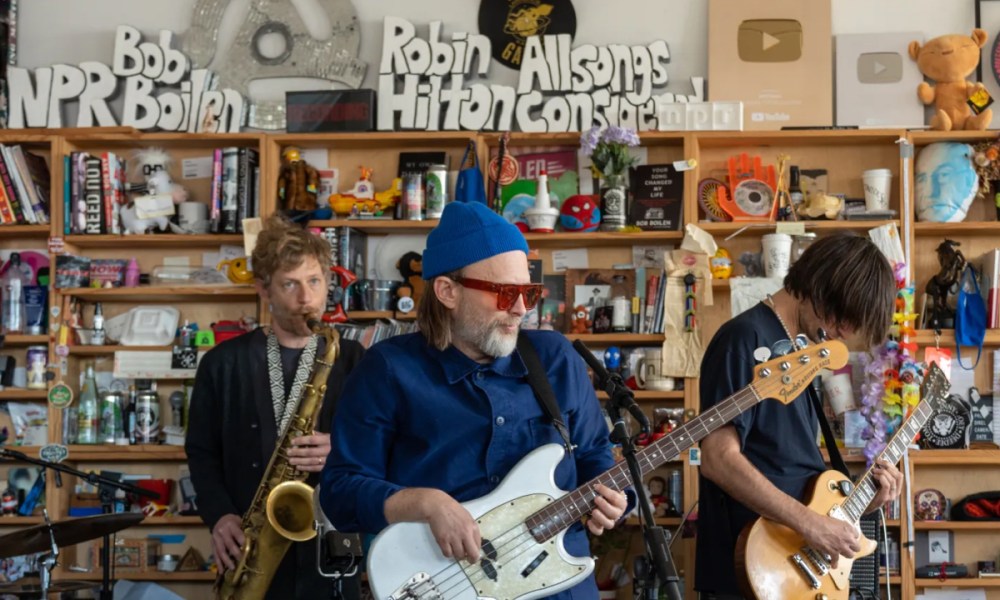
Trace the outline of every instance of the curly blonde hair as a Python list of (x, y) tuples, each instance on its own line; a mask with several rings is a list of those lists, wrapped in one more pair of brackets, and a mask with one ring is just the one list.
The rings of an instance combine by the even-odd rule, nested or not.
[(320, 265), (325, 275), (329, 276), (331, 261), (331, 247), (322, 237), (308, 232), (279, 214), (275, 214), (268, 218), (258, 236), (252, 255), (252, 266), (255, 279), (262, 282), (265, 287), (269, 285), (274, 274), (280, 271), (290, 271), (300, 266), (307, 257), (314, 257)]

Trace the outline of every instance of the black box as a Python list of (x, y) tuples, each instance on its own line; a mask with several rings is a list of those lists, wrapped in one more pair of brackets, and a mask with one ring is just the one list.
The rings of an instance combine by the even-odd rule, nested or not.
[(362, 132), (375, 130), (375, 90), (362, 89), (360, 90), (331, 90), (286, 92), (286, 128), (288, 133), (345, 132)]

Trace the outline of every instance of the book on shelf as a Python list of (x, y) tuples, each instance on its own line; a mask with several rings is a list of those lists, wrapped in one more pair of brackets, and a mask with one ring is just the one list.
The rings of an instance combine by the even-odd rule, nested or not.
[(25, 224), (48, 224), (48, 207), (51, 195), (48, 165), (44, 158), (24, 150), (20, 145), (9, 146), (0, 144), (0, 225)]
[(658, 164), (656, 165), (639, 165), (632, 168), (630, 175), (632, 194), (629, 210), (629, 222), (643, 230), (680, 230), (682, 222), (683, 188), (684, 176), (670, 164)]
[(224, 233), (236, 233), (239, 218), (238, 195), (239, 153), (237, 147), (227, 147), (222, 149), (221, 182), (220, 194), (221, 210), (221, 221), (220, 230)]

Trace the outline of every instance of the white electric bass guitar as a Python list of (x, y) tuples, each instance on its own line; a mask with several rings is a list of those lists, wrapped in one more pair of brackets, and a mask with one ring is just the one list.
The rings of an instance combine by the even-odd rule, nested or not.
[[(525, 456), (491, 494), (462, 504), (478, 522), (483, 543), (479, 561), (473, 564), (444, 557), (427, 523), (397, 523), (386, 528), (374, 540), (368, 556), (369, 581), (375, 600), (471, 600), (482, 597), (497, 600), (525, 600), (554, 594), (571, 587), (588, 577), (594, 567), (593, 558), (570, 556), (562, 545), (566, 529), (593, 510), (594, 487), (599, 482), (614, 490), (623, 490), (631, 485), (627, 464), (621, 463), (568, 494), (554, 485), (554, 471), (565, 454), (561, 445), (551, 444), (540, 447)], [(643, 474), (679, 457), (686, 449), (765, 398), (773, 398), (787, 404), (804, 391), (821, 369), (837, 369), (847, 363), (848, 351), (840, 341), (828, 341), (756, 366), (753, 383), (636, 453)]]

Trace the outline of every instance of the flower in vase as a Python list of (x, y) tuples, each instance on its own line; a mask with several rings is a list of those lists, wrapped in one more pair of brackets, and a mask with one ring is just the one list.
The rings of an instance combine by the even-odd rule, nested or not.
[(628, 148), (638, 146), (640, 142), (638, 134), (634, 130), (611, 125), (603, 130), (599, 127), (593, 127), (581, 135), (581, 148), (584, 154), (590, 157), (593, 167), (597, 170), (601, 177), (605, 177), (625, 174), (630, 166), (636, 163), (636, 159), (628, 154)]

